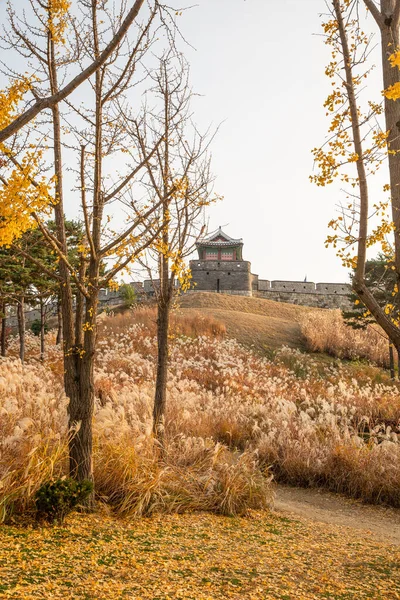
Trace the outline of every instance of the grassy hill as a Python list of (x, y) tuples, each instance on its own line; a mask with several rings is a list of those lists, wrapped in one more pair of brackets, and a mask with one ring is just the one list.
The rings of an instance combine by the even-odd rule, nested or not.
[(201, 292), (180, 296), (178, 311), (182, 313), (195, 311), (206, 316), (212, 317), (224, 323), (229, 337), (234, 337), (241, 343), (247, 345), (254, 345), (257, 349), (276, 348), (285, 345), (295, 348), (305, 349), (305, 339), (301, 332), (300, 321), (305, 318), (307, 314), (318, 309), (278, 302), (260, 298)]

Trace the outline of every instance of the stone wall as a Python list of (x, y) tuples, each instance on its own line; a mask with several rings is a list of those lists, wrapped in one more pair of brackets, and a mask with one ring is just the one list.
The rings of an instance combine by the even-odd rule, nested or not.
[[(274, 281), (259, 279), (258, 275), (252, 274), (250, 262), (244, 261), (227, 262), (219, 261), (199, 261), (191, 261), (193, 280), (197, 285), (189, 293), (200, 291), (207, 291), (216, 292), (219, 280), (220, 293), (243, 296), (250, 296), (312, 307), (350, 309), (353, 305), (349, 298), (351, 288), (349, 284), (321, 283), (274, 280)], [(131, 282), (130, 285), (134, 288), (138, 298), (143, 300), (154, 296), (154, 287), (159, 286), (159, 280), (146, 280), (142, 282)], [(120, 292), (101, 289), (99, 295), (99, 303), (101, 308), (109, 310), (123, 302)], [(26, 322), (28, 329), (33, 321), (40, 318), (40, 310), (35, 308), (26, 311)], [(7, 317), (7, 325), (13, 329), (17, 328), (17, 319), (14, 309)], [(47, 316), (56, 317), (58, 307), (54, 304), (47, 307), (46, 312)]]
[(344, 309), (351, 309), (352, 304), (347, 295), (343, 294), (333, 294), (317, 292), (281, 291), (272, 289), (268, 290), (253, 292), (253, 296), (276, 301), (319, 308), (329, 308), (333, 309), (337, 308)]
[(348, 284), (324, 283), (289, 281), (273, 280), (275, 281), (263, 280), (258, 280), (258, 287), (257, 291), (253, 292), (253, 296), (262, 297), (277, 301), (323, 308), (334, 308), (349, 309), (353, 306), (349, 298), (352, 287)]
[(252, 289), (252, 284), (254, 275), (251, 274), (251, 264), (247, 261), (215, 261), (191, 260), (190, 265), (192, 275), (192, 279), (199, 291), (209, 291), (226, 293), (243, 292), (247, 295), (251, 295)]
[[(348, 296), (351, 288), (349, 284), (323, 283), (318, 283), (303, 281), (266, 280), (260, 279), (258, 275), (251, 273), (251, 263), (247, 261), (226, 261), (192, 260), (190, 264), (195, 291), (207, 291), (268, 298), (277, 301), (323, 308), (336, 308), (347, 309), (352, 306)], [(144, 285), (146, 293), (150, 291), (151, 287), (147, 281)]]

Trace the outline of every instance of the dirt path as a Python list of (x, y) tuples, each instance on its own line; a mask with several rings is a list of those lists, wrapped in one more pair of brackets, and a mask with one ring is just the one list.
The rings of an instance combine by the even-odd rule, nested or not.
[(282, 513), (290, 513), (310, 520), (348, 527), (364, 531), (368, 535), (379, 541), (400, 545), (400, 509), (396, 509), (366, 505), (339, 495), (333, 494), (324, 490), (295, 488), (279, 485), (276, 491), (275, 510)]

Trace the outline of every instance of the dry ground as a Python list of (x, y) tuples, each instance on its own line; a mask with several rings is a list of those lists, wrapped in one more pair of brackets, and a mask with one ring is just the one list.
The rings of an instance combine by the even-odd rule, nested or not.
[(271, 348), (275, 349), (285, 345), (291, 347), (305, 349), (305, 341), (300, 328), (300, 320), (310, 312), (318, 309), (272, 301), (266, 299), (201, 292), (197, 292), (181, 296), (178, 301), (178, 310), (182, 312), (194, 310), (204, 315), (213, 317), (226, 325), (228, 336), (236, 338), (240, 343), (247, 345), (253, 345), (258, 349)]
[(256, 512), (245, 518), (230, 518), (203, 513), (180, 515), (160, 515), (135, 521), (119, 520), (107, 514), (78, 515), (68, 518), (63, 527), (27, 528), (4, 526), (0, 527), (0, 598), (18, 600), (50, 599), (113, 600), (125, 598), (131, 600), (222, 600), (228, 598), (239, 600), (318, 600), (322, 599), (347, 600), (387, 600), (400, 598), (400, 548), (388, 542), (378, 542), (369, 532), (343, 526), (316, 522), (282, 513)]
[(367, 536), (379, 541), (394, 544), (400, 547), (400, 509), (382, 506), (373, 506), (364, 504), (360, 501), (347, 498), (343, 496), (331, 493), (322, 489), (305, 489), (279, 485), (277, 491), (274, 505), (276, 510), (282, 513), (289, 513), (317, 522), (349, 527), (362, 532)]

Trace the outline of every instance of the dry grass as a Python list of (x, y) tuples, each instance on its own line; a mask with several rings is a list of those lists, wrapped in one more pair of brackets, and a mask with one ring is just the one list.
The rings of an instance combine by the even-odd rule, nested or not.
[[(172, 310), (170, 317), (170, 332), (171, 336), (175, 336), (198, 337), (203, 335), (218, 338), (223, 338), (226, 334), (226, 328), (224, 324), (212, 316), (205, 315), (197, 311), (191, 311), (190, 314)], [(150, 335), (156, 336), (157, 308), (152, 305), (143, 307), (139, 306), (132, 310), (128, 310), (113, 317), (113, 331), (117, 333), (126, 330), (130, 325), (137, 324), (143, 326)], [(102, 330), (100, 322), (100, 332)]]
[(259, 298), (236, 295), (211, 293), (205, 292), (196, 292), (183, 295), (179, 297), (179, 306), (187, 308), (194, 308), (221, 309), (227, 311), (235, 311), (244, 314), (256, 314), (285, 320), (297, 321), (305, 314), (313, 310), (308, 307), (302, 306)]
[(340, 310), (330, 310), (328, 311), (314, 311), (304, 316), (301, 322), (301, 330), (307, 341), (307, 349), (313, 352), (325, 352), (333, 356), (348, 359), (367, 359), (381, 366), (389, 367), (388, 340), (382, 329), (377, 326), (370, 325), (366, 330), (356, 330), (346, 325)]
[(188, 439), (183, 436), (179, 436), (168, 443), (166, 455), (161, 462), (158, 458), (157, 449), (149, 438), (138, 450), (130, 439), (109, 441), (97, 444), (95, 456), (95, 478), (97, 494), (111, 505), (119, 515), (135, 517), (161, 512), (183, 512), (200, 510), (229, 515), (238, 515), (246, 513), (250, 508), (267, 508), (273, 499), (269, 476), (265, 477), (257, 467), (257, 457), (248, 452), (241, 453), (229, 451), (227, 447), (201, 438)]
[(248, 346), (252, 346), (259, 350), (270, 348), (276, 349), (284, 345), (296, 348), (305, 348), (305, 340), (300, 327), (300, 322), (303, 317), (313, 310), (307, 307), (277, 302), (265, 299), (233, 295), (202, 292), (190, 293), (179, 298), (179, 304), (182, 314), (189, 314), (194, 310), (208, 317), (213, 317), (226, 325), (227, 335), (236, 339), (241, 343)]
[[(371, 501), (400, 505), (400, 398), (397, 388), (376, 368), (347, 365), (327, 359), (322, 361), (288, 348), (280, 349), (271, 361), (248, 350), (233, 340), (221, 338), (223, 330), (215, 321), (199, 318), (183, 323), (179, 314), (171, 341), (166, 424), (167, 454), (161, 462), (151, 439), (156, 349), (154, 309), (103, 319), (95, 370), (96, 405), (95, 410), (95, 481), (98, 496), (109, 503), (118, 513), (131, 515), (203, 509), (230, 514), (242, 513), (249, 507), (265, 507), (271, 496), (267, 467), (282, 481), (303, 485), (320, 485)], [(3, 507), (3, 518), (13, 510), (26, 510), (36, 489), (45, 479), (65, 472), (65, 450), (67, 438), (67, 401), (62, 392), (61, 351), (54, 347), (49, 348), (50, 362), (42, 366), (37, 360), (37, 338), (28, 335), (28, 363), (23, 367), (13, 357), (0, 362), (0, 503)]]

